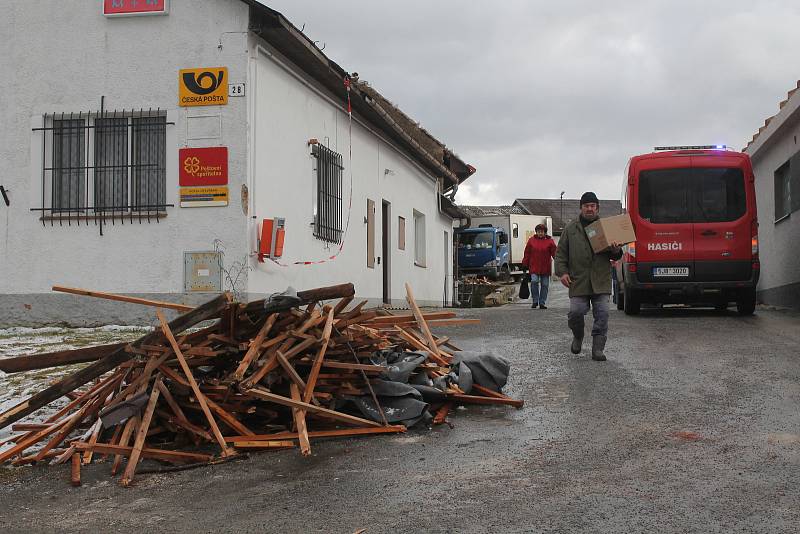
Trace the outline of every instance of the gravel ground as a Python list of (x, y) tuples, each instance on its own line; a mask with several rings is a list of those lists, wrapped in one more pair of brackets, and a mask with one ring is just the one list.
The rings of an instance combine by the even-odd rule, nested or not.
[(507, 393), (526, 400), (524, 409), (470, 406), (451, 415), (452, 427), (412, 430), (403, 435), (312, 442), (313, 456), (304, 459), (295, 451), (255, 454), (230, 463), (187, 471), (137, 476), (135, 487), (124, 489), (109, 477), (108, 463), (84, 468), (82, 488), (70, 488), (68, 466), (0, 469), (0, 527), (3, 532), (351, 532), (364, 528), (369, 532), (797, 532), (800, 521), (800, 314), (761, 308), (753, 318), (696, 309), (645, 310), (639, 318), (612, 311), (607, 363), (592, 362), (587, 353), (575, 357), (568, 352), (565, 291), (554, 286), (549, 310), (532, 310), (524, 302), (496, 309), (464, 310), (461, 316), (482, 318), (482, 324), (447, 328), (447, 333), (463, 349), (495, 350), (514, 362)]

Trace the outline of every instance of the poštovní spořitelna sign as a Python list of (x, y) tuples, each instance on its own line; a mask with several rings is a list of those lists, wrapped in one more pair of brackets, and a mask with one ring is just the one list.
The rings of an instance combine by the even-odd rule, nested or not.
[(224, 105), (228, 103), (228, 69), (224, 67), (183, 69), (179, 73), (179, 105), (184, 107), (193, 106)]
[(228, 184), (228, 147), (208, 147), (206, 148), (183, 148), (179, 150), (179, 186), (211, 186)]

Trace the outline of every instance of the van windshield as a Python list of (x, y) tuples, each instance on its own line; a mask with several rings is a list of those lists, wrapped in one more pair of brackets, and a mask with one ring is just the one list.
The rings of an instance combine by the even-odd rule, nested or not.
[(640, 172), (638, 200), (640, 217), (654, 224), (719, 222), (735, 221), (746, 213), (746, 198), (743, 172), (737, 168), (682, 168), (644, 171)]
[(493, 232), (487, 232), (465, 233), (460, 234), (459, 241), (459, 248), (474, 249), (489, 249), (493, 247)]

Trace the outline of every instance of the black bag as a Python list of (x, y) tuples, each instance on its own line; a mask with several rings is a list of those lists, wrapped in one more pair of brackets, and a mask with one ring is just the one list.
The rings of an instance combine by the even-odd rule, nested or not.
[(528, 275), (524, 274), (521, 279), (521, 282), (519, 292), (519, 298), (525, 300), (530, 298), (530, 292), (528, 280)]

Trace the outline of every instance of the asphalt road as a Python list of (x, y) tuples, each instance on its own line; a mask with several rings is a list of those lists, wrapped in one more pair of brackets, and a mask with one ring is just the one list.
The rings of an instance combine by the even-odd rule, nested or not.
[(363, 528), (368, 532), (799, 532), (800, 514), (800, 314), (759, 309), (754, 317), (692, 309), (652, 310), (633, 318), (613, 310), (607, 352), (610, 361), (601, 363), (569, 354), (565, 291), (556, 288), (548, 310), (532, 310), (524, 302), (497, 309), (465, 310), (462, 315), (484, 319), (482, 325), (446, 329), (463, 349), (496, 350), (514, 362), (507, 393), (526, 400), (525, 408), (473, 407), (457, 410), (451, 417), (452, 426), (408, 431), (405, 435), (312, 443), (313, 457), (303, 459), (296, 451), (256, 454), (237, 462), (184, 472), (137, 476), (135, 487), (123, 490), (108, 475), (108, 463), (84, 469), (82, 488), (68, 486), (68, 466), (0, 470), (0, 530), (4, 532), (318, 532), (351, 533)]

